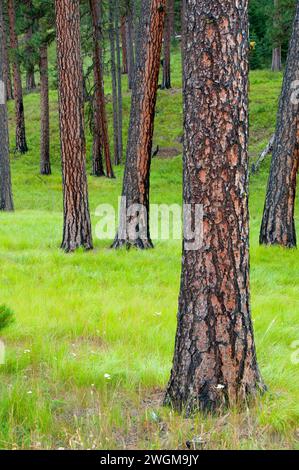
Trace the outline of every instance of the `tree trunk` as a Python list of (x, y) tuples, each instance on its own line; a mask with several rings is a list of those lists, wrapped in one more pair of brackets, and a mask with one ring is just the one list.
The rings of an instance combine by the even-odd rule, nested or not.
[(127, 20), (126, 25), (127, 41), (127, 47), (128, 69), (128, 85), (130, 90), (132, 90), (134, 82), (135, 76), (135, 64), (134, 41), (133, 42), (134, 31), (133, 14), (131, 0), (127, 0)]
[(110, 0), (109, 5), (109, 32), (110, 50), (110, 54), (111, 62), (110, 60), (111, 70), (112, 88), (113, 110), (114, 147), (114, 161), (115, 165), (119, 165), (120, 162), (118, 153), (119, 149), (119, 144), (118, 140), (119, 136), (118, 123), (118, 100), (117, 93), (118, 95), (117, 86), (116, 66), (115, 43), (115, 14), (116, 2), (111, 0)]
[(170, 11), (170, 6), (171, 0), (167, 0), (167, 12), (165, 20), (164, 35), (164, 51), (163, 70), (162, 89), (171, 89), (171, 34)]
[(260, 244), (274, 245), (277, 244), (286, 247), (296, 247), (296, 232), (294, 218), (294, 209), (296, 190), (296, 184), (299, 161), (299, 117), (298, 113), (299, 97), (298, 90), (299, 84), (298, 80), (299, 60), (298, 52), (299, 46), (299, 2), (297, 8), (292, 37), (290, 43), (286, 69), (282, 89), (278, 114), (276, 131), (273, 149), (271, 166), (261, 229), (260, 236)]
[(121, 21), (121, 30), (122, 50), (122, 60), (123, 66), (122, 73), (124, 74), (128, 74), (128, 70), (127, 51), (127, 44), (126, 25), (126, 17), (124, 16), (122, 16)]
[(92, 237), (88, 198), (88, 192), (86, 170), (86, 160), (83, 107), (83, 81), (80, 48), (80, 17), (79, 0), (55, 0), (56, 14), (57, 46), (57, 59), (59, 78), (59, 97), (60, 131), (64, 202), (64, 226), (62, 247), (66, 252), (70, 252), (81, 246), (87, 249), (92, 249)]
[(119, 3), (120, 2), (116, 1), (115, 20), (116, 42), (117, 69), (117, 86), (118, 118), (118, 159), (120, 164), (122, 162), (123, 154), (123, 140), (122, 136), (123, 120), (123, 115), (122, 92), (122, 79), (121, 60), (120, 37), (120, 31), (119, 24), (120, 18)]
[(4, 78), (4, 59), (5, 37), (3, 14), (2, 7), (3, 3), (1, 0), (0, 5), (0, 143), (1, 141), (0, 150), (0, 211), (13, 211), (13, 203), (11, 183), (9, 148), (9, 142), (8, 121), (6, 101), (6, 94)]
[[(186, 409), (187, 414), (195, 409), (214, 410), (224, 405), (236, 403), (264, 388), (257, 365), (249, 301), (249, 225), (248, 202), (248, 33), (247, 0), (208, 1), (204, 0), (198, 2), (184, 2), (185, 21), (184, 88), (184, 204), (191, 206), (192, 225), (202, 228), (202, 246), (192, 246), (185, 226), (181, 283), (176, 340), (173, 367), (164, 403), (171, 404), (178, 410)], [(202, 205), (203, 221), (197, 220), (195, 204)]]
[(6, 89), (6, 94), (7, 100), (12, 100), (13, 98), (13, 94), (11, 76), (10, 63), (8, 54), (7, 43), (7, 32), (5, 22), (3, 18), (3, 29), (4, 33), (3, 40), (3, 76)]
[[(32, 57), (33, 51), (31, 45), (30, 47), (30, 42), (32, 39), (32, 26), (30, 26), (25, 36), (26, 50), (25, 49), (26, 58), (28, 63), (26, 69), (26, 91), (29, 93), (35, 90), (36, 89), (35, 74), (35, 69), (34, 64), (32, 61)], [(31, 5), (33, 4), (30, 1)]]
[(47, 44), (43, 44), (40, 48), (40, 82), (41, 116), (41, 125), (40, 148), (40, 171), (41, 175), (51, 175), (50, 152), (50, 145), (49, 122), (49, 93), (48, 70), (48, 54), (47, 50), (48, 48)]
[[(277, 46), (273, 48), (272, 53), (272, 71), (276, 72), (282, 70), (282, 54), (281, 45), (277, 45)], [(275, 17), (278, 13), (277, 8), (278, 10), (278, 4), (279, 0), (274, 0), (274, 5)], [(276, 18), (274, 21), (274, 28), (276, 25)]]
[(16, 151), (22, 154), (26, 153), (28, 149), (26, 141), (25, 122), (23, 99), (22, 84), (21, 80), (20, 67), (18, 55), (18, 40), (15, 27), (15, 11), (14, 0), (8, 0), (8, 12), (10, 31), (10, 46), (14, 53), (13, 64), (14, 92), (15, 103), (16, 125)]
[(174, 0), (168, 0), (169, 5), (168, 8), (169, 13), (170, 29), (171, 37), (174, 38), (175, 36), (175, 9)]
[[(159, 74), (166, 0), (143, 0), (142, 5), (140, 27), (138, 38), (136, 72), (132, 96), (131, 110), (126, 162), (122, 194), (126, 203), (121, 209), (119, 229), (113, 245), (114, 248), (135, 246), (142, 249), (152, 247), (149, 230), (149, 189), (151, 156), (155, 109)], [(140, 205), (143, 214), (139, 213), (139, 220), (138, 224), (139, 234), (134, 231), (134, 215), (128, 213), (127, 208), (134, 209), (136, 204)]]
[[(101, 52), (101, 40), (100, 7), (98, 0), (90, 0), (90, 7), (93, 25), (94, 67), (94, 73), (95, 95), (94, 108), (95, 112), (94, 119), (94, 132), (99, 135), (99, 138), (94, 136), (93, 159), (99, 160), (101, 153), (103, 147), (106, 165), (106, 174), (108, 178), (114, 178), (114, 174), (111, 161), (106, 111), (103, 78)], [(93, 167), (101, 168), (99, 162), (93, 165)]]

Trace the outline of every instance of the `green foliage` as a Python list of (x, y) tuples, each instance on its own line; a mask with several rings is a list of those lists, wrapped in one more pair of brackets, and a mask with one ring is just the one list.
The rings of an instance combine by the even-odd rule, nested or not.
[(10, 325), (14, 320), (14, 315), (12, 311), (5, 305), (0, 305), (0, 331)]

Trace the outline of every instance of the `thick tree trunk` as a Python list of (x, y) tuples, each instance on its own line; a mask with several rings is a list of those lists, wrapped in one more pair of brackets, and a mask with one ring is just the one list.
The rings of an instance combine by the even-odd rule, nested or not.
[(127, 41), (127, 52), (128, 74), (128, 85), (130, 90), (132, 91), (135, 77), (135, 63), (134, 40), (134, 27), (133, 16), (132, 5), (131, 0), (127, 0), (127, 20), (126, 25)]
[(88, 198), (88, 192), (86, 170), (86, 154), (85, 147), (83, 105), (83, 81), (80, 48), (80, 17), (79, 0), (55, 0), (56, 14), (57, 46), (57, 58), (59, 78), (59, 97), (60, 131), (64, 203), (64, 226), (62, 247), (66, 252), (70, 252), (81, 246), (87, 249), (92, 249), (92, 237)]
[(7, 100), (12, 100), (13, 98), (13, 93), (11, 76), (10, 63), (8, 54), (7, 43), (7, 32), (5, 22), (3, 19), (4, 36), (3, 39), (3, 76), (6, 89), (6, 94)]
[(171, 89), (171, 33), (170, 10), (170, 6), (171, 0), (167, 0), (167, 12), (165, 20), (164, 35), (164, 51), (163, 70), (162, 89)]
[(240, 402), (263, 387), (257, 364), (249, 302), (249, 228), (248, 195), (248, 35), (247, 0), (208, 1), (204, 0), (198, 2), (185, 2), (184, 105), (184, 203), (191, 207), (192, 223), (200, 228), (201, 221), (196, 219), (196, 204), (202, 205), (203, 214), (202, 231), (202, 246), (190, 246), (186, 234), (184, 242), (177, 331), (173, 367), (166, 395), (165, 402), (180, 410), (185, 409), (187, 413), (197, 409), (214, 410), (224, 405)]
[(0, 5), (0, 143), (1, 141), (0, 148), (0, 211), (13, 211), (13, 201), (11, 183), (9, 148), (8, 116), (7, 115), (6, 96), (4, 70), (4, 59), (5, 37), (3, 14), (2, 6), (3, 4), (1, 0)]
[(97, 0), (90, 0), (90, 7), (93, 27), (94, 67), (95, 100), (94, 103), (94, 132), (99, 134), (99, 138), (94, 136), (93, 159), (98, 160), (98, 163), (92, 165), (95, 167), (100, 168), (99, 161), (102, 149), (105, 157), (106, 167), (106, 174), (108, 178), (114, 178), (114, 174), (111, 161), (106, 111), (102, 69), (101, 50), (101, 40), (100, 5)]
[(116, 67), (115, 34), (115, 14), (116, 2), (110, 0), (109, 5), (109, 30), (110, 52), (110, 58), (112, 86), (113, 112), (114, 146), (114, 161), (115, 165), (119, 165), (120, 162), (118, 153), (119, 149), (119, 144), (118, 140), (119, 136), (118, 121), (118, 99)]
[[(161, 53), (166, 0), (143, 0), (142, 5), (140, 26), (137, 47), (136, 75), (133, 88), (126, 163), (122, 194), (126, 201), (121, 210), (120, 219), (120, 226), (113, 245), (114, 248), (135, 246), (142, 249), (152, 247), (149, 230), (149, 194), (150, 170), (155, 108), (157, 92)], [(133, 228), (135, 216), (128, 212), (128, 208), (135, 209), (132, 206), (137, 204), (143, 207), (139, 219), (139, 235)]]
[(171, 37), (174, 38), (175, 36), (175, 9), (174, 0), (168, 0), (168, 5), (169, 17), (170, 27)]
[(283, 83), (277, 120), (277, 124), (272, 156), (272, 160), (260, 235), (260, 243), (270, 245), (278, 244), (287, 247), (296, 247), (296, 232), (294, 220), (294, 206), (295, 200), (297, 175), (299, 164), (299, 117), (298, 110), (299, 102), (298, 83), (299, 57), (298, 53), (299, 47), (299, 2), (297, 8), (292, 37), (290, 43), (286, 69)]
[(48, 49), (47, 44), (43, 44), (40, 48), (40, 79), (41, 113), (41, 125), (40, 148), (40, 173), (43, 175), (51, 175), (50, 152), (49, 113), (49, 92), (48, 69)]
[(23, 99), (22, 85), (21, 78), (20, 67), (18, 55), (18, 41), (15, 26), (15, 11), (14, 0), (8, 0), (8, 12), (10, 31), (10, 46), (14, 53), (13, 64), (14, 92), (15, 103), (16, 125), (16, 151), (22, 153), (26, 153), (28, 149), (26, 141), (25, 120), (24, 112)]
[(120, 18), (119, 3), (120, 2), (116, 1), (115, 20), (116, 42), (117, 69), (117, 91), (118, 113), (118, 159), (120, 164), (122, 162), (123, 154), (123, 140), (122, 136), (123, 120), (123, 115), (122, 92), (122, 77), (121, 60), (120, 37), (120, 30), (119, 26)]
[(121, 31), (122, 51), (122, 62), (123, 66), (122, 71), (123, 74), (128, 74), (128, 68), (127, 49), (127, 43), (126, 24), (126, 17), (124, 16), (122, 16), (121, 21)]

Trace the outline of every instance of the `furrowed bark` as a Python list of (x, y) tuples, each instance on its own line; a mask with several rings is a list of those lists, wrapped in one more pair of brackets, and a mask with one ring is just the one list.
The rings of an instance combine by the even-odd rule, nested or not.
[(133, 16), (132, 5), (131, 0), (127, 0), (126, 32), (127, 38), (126, 42), (127, 44), (127, 53), (128, 75), (128, 85), (130, 90), (132, 90), (134, 82), (135, 76), (135, 63), (134, 40), (134, 27)]
[(9, 148), (9, 141), (8, 120), (6, 100), (6, 94), (4, 78), (4, 48), (5, 36), (2, 4), (2, 0), (0, 3), (0, 143), (1, 141), (0, 148), (0, 211), (14, 211), (11, 183)]
[(167, 0), (167, 12), (165, 20), (164, 33), (164, 43), (163, 45), (164, 51), (163, 70), (162, 89), (171, 89), (171, 25), (170, 10), (170, 6), (171, 0)]
[(15, 27), (15, 9), (14, 0), (8, 0), (8, 12), (10, 32), (10, 45), (14, 55), (13, 60), (13, 70), (14, 92), (15, 103), (16, 125), (16, 151), (22, 154), (26, 153), (28, 150), (26, 139), (25, 122), (23, 99), (23, 95), (19, 61), (18, 54), (18, 40)]
[(294, 218), (294, 211), (296, 191), (297, 175), (299, 164), (299, 116), (298, 112), (299, 100), (299, 95), (298, 91), (299, 85), (299, 57), (298, 53), (299, 47), (299, 3), (298, 3), (288, 55), (280, 100), (275, 137), (273, 148), (272, 158), (263, 216), (260, 234), (260, 243), (268, 245), (279, 245), (290, 248), (296, 247), (296, 232)]
[(195, 204), (202, 205), (203, 214), (202, 229), (202, 245), (191, 247), (188, 240), (184, 239), (181, 283), (175, 351), (172, 371), (165, 398), (165, 404), (170, 404), (176, 409), (188, 413), (200, 409), (206, 411), (215, 410), (227, 405), (247, 401), (247, 397), (251, 396), (264, 389), (257, 363), (250, 309), (249, 286), (249, 227), (248, 194), (248, 31), (247, 0), (213, 0), (203, 0), (199, 2), (184, 2), (185, 28), (184, 55), (184, 204), (191, 206), (193, 223), (200, 227), (201, 220), (195, 220)]
[(117, 0), (116, 4), (115, 17), (116, 44), (117, 68), (117, 92), (118, 114), (118, 159), (119, 165), (122, 161), (123, 157), (123, 139), (122, 135), (123, 121), (123, 115), (122, 92), (122, 78), (121, 61), (120, 38), (120, 30), (119, 25), (120, 17), (119, 4)]
[(93, 28), (93, 45), (94, 49), (93, 53), (94, 57), (94, 73), (95, 95), (94, 108), (95, 112), (94, 119), (94, 132), (100, 135), (98, 137), (94, 137), (94, 149), (93, 158), (98, 160), (94, 167), (100, 168), (101, 165), (99, 161), (102, 149), (105, 157), (106, 169), (106, 176), (109, 178), (114, 178), (114, 174), (111, 159), (108, 130), (103, 80), (102, 61), (102, 53), (100, 44), (102, 40), (101, 35), (100, 10), (100, 3), (96, 0), (90, 0), (90, 6)]
[(122, 73), (124, 74), (128, 74), (128, 70), (127, 51), (127, 47), (126, 28), (126, 17), (124, 16), (122, 16), (121, 21), (121, 32), (122, 52), (122, 62), (123, 66)]
[(117, 84), (116, 65), (115, 36), (115, 13), (116, 3), (114, 0), (110, 0), (109, 5), (109, 30), (110, 52), (110, 58), (112, 86), (113, 112), (114, 146), (114, 164), (118, 166), (120, 162), (118, 153), (119, 151), (119, 144), (118, 140), (119, 136), (118, 121), (118, 97)]
[(39, 66), (40, 70), (40, 85), (41, 107), (41, 126), (40, 149), (40, 175), (51, 175), (50, 152), (50, 141), (49, 118), (49, 92), (48, 69), (48, 48), (47, 44), (43, 44), (40, 48), (40, 62)]
[(87, 249), (92, 249), (92, 236), (89, 210), (86, 168), (86, 159), (83, 110), (83, 82), (80, 46), (80, 17), (79, 0), (55, 0), (57, 40), (57, 58), (59, 77), (59, 97), (60, 131), (63, 184), (64, 206), (64, 225), (62, 247), (66, 252), (71, 252), (80, 247)]
[[(149, 191), (151, 156), (155, 109), (157, 92), (161, 53), (166, 0), (142, 0), (141, 18), (137, 48), (136, 74), (132, 94), (131, 110), (126, 162), (122, 195), (126, 200), (126, 204), (122, 208), (120, 216), (120, 226), (113, 245), (114, 248), (135, 246), (141, 249), (152, 247), (149, 230)], [(140, 204), (144, 210), (145, 216), (139, 222), (139, 228), (140, 236), (133, 236), (129, 228), (135, 218), (126, 211), (135, 204)]]
[(7, 30), (6, 25), (4, 19), (3, 20), (3, 35), (4, 33), (3, 40), (3, 77), (6, 88), (6, 94), (7, 100), (12, 100), (13, 98), (13, 93), (11, 76), (10, 63), (8, 54), (7, 43)]

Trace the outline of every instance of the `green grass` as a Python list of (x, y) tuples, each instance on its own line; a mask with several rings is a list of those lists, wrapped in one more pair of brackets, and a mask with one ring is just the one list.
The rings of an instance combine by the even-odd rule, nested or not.
[[(50, 177), (39, 177), (39, 94), (25, 96), (28, 141), (30, 150), (26, 156), (12, 156), (12, 172), (16, 213), (0, 215), (0, 303), (14, 312), (15, 322), (1, 333), (6, 345), (6, 363), (0, 367), (0, 448), (12, 449), (27, 448), (97, 448), (104, 449), (143, 448), (185, 448), (185, 442), (196, 436), (204, 438), (204, 448), (231, 449), (298, 448), (299, 396), (298, 365), (292, 363), (292, 343), (299, 339), (298, 317), (299, 311), (299, 259), (297, 251), (258, 247), (258, 236), (269, 164), (265, 163), (260, 173), (252, 179), (250, 194), (251, 220), (251, 276), (252, 306), (259, 362), (264, 379), (269, 389), (268, 393), (247, 411), (231, 410), (224, 415), (186, 419), (161, 406), (161, 399), (169, 377), (174, 343), (182, 243), (174, 241), (157, 241), (154, 250), (146, 252), (109, 251), (110, 240), (99, 241), (95, 237), (95, 251), (66, 255), (59, 250), (62, 233), (62, 204), (56, 91), (51, 91), (51, 152), (54, 174)], [(274, 128), (281, 76), (265, 71), (251, 72), (251, 135), (250, 156), (255, 157), (267, 142)], [(155, 144), (181, 148), (177, 140), (182, 133), (180, 54), (173, 54), (174, 90), (159, 92), (155, 136)], [(181, 157), (170, 159), (154, 159), (151, 180), (151, 202), (181, 203)], [(102, 202), (109, 202), (116, 206), (122, 183), (122, 168), (117, 168), (117, 180), (89, 178), (90, 203), (94, 229), (97, 222), (94, 209)], [(124, 139), (127, 131), (130, 99), (124, 83)], [(91, 137), (87, 134), (88, 164), (89, 170)], [(11, 120), (11, 140), (13, 144), (13, 124)], [(109, 101), (109, 120), (111, 124), (111, 105)], [(14, 107), (10, 102), (10, 117)]]

